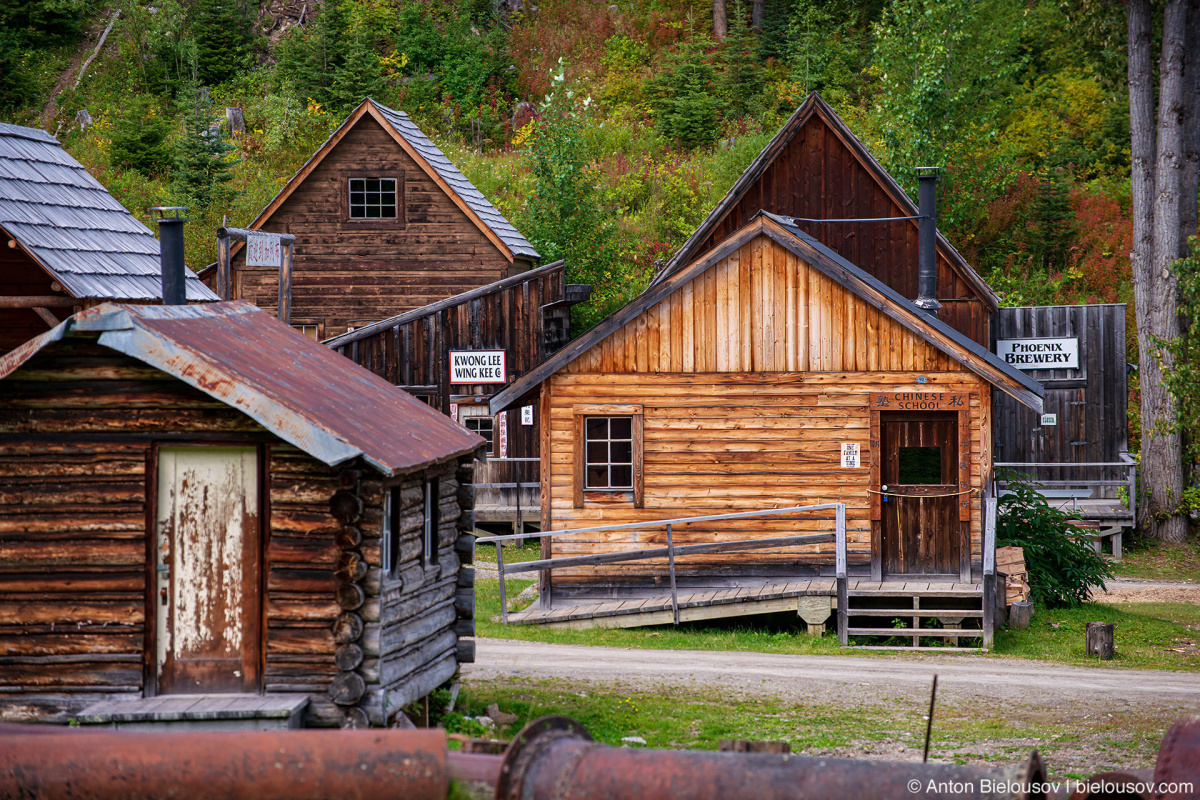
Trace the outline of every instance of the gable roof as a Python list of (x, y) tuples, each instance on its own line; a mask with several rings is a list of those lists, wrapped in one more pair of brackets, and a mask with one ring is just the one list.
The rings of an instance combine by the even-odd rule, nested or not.
[(912, 303), (886, 284), (851, 263), (795, 225), (791, 219), (760, 211), (753, 220), (686, 267), (678, 269), (603, 321), (571, 342), (564, 348), (493, 397), (489, 407), (493, 414), (512, 406), (539, 384), (621, 328), (754, 238), (764, 234), (792, 252), (799, 258), (985, 380), (1040, 413), (1042, 406), (1043, 387), (1039, 383), (945, 323), (917, 309)]
[(421, 131), (406, 113), (386, 107), (367, 97), (300, 169), (250, 225), (250, 229), (260, 229), (295, 190), (364, 116), (369, 116), (378, 122), (431, 178), (505, 255), (511, 262), (514, 257), (540, 258), (539, 253), (457, 168), (433, 142)]
[[(868, 171), (905, 216), (917, 216), (919, 209), (903, 189), (875, 158), (818, 92), (812, 92), (738, 179), (727, 193), (667, 263), (650, 285), (658, 284), (702, 254), (699, 249), (716, 227), (758, 181), (795, 136), (813, 116), (819, 117), (834, 133), (860, 164)], [(974, 271), (961, 254), (938, 231), (937, 249), (994, 311), (999, 307), (999, 298), (978, 273)]]
[[(0, 123), (0, 227), (72, 297), (121, 300), (152, 300), (161, 298), (161, 267), (159, 243), (155, 235), (114, 198), (86, 169), (63, 149), (55, 137), (41, 130)], [(191, 270), (185, 270), (187, 300), (210, 301), (218, 299)]]
[(66, 337), (99, 334), (99, 344), (155, 367), (251, 417), (279, 437), (332, 467), (359, 456), (388, 477), (476, 451), (484, 440), (364, 368), (295, 331), (249, 303), (238, 301), (186, 306), (103, 304), (79, 313), (0, 359), (0, 380), (47, 346)]

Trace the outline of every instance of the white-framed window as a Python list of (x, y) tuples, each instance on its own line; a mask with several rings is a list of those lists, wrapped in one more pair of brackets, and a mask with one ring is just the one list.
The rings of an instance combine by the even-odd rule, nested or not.
[(486, 405), (475, 405), (459, 404), (458, 409), (458, 421), (462, 426), (487, 440), (487, 455), (492, 456), (497, 455), (496, 442), (496, 428), (495, 419), (489, 414)]
[(397, 218), (397, 179), (380, 177), (349, 178), (349, 218), (355, 220), (393, 220)]
[(293, 324), (292, 327), (299, 332), (311, 339), (316, 341), (320, 341), (320, 332), (318, 324), (311, 324), (304, 323), (300, 324)]

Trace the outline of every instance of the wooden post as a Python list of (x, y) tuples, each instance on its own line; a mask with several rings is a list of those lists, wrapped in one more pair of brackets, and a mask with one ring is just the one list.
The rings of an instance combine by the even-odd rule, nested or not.
[(672, 525), (668, 524), (666, 527), (669, 570), (673, 617), (673, 622), (676, 627), (679, 623), (679, 615), (674, 555)]
[(848, 645), (848, 592), (846, 538), (846, 516), (844, 503), (837, 503), (836, 508), (835, 562), (838, 608), (838, 633), (840, 645)]
[(290, 325), (292, 298), (292, 292), (291, 288), (292, 276), (293, 243), (286, 243), (284, 247), (283, 255), (280, 263), (279, 280), (278, 317), (284, 324)]
[(1086, 655), (1096, 655), (1099, 660), (1111, 660), (1114, 656), (1114, 633), (1115, 625), (1111, 623), (1089, 622), (1086, 627)]
[(232, 300), (231, 273), (231, 241), (227, 233), (222, 230), (218, 232), (217, 287), (217, 293), (222, 301)]
[(993, 644), (995, 624), (995, 610), (997, 583), (995, 572), (995, 540), (997, 501), (996, 497), (986, 497), (984, 504), (984, 521), (982, 562), (983, 572), (983, 632), (982, 643), (984, 648), (991, 648)]
[(500, 594), (501, 614), (503, 624), (507, 624), (507, 609), (505, 579), (503, 555), (503, 542), (494, 542), (496, 552)]

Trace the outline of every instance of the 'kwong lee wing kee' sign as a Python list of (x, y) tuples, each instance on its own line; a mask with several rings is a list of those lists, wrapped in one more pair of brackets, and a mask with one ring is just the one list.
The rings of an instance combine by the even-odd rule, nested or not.
[(480, 350), (478, 351), (450, 351), (450, 384), (485, 384), (506, 382), (505, 350)]
[(1078, 354), (1078, 338), (1001, 339), (997, 341), (997, 355), (1006, 362), (1021, 370), (1054, 369), (1079, 369)]

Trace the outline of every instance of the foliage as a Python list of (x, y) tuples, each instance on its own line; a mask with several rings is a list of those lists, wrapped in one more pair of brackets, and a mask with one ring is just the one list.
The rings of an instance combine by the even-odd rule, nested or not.
[(720, 61), (723, 75), (722, 86), (728, 102), (726, 113), (734, 118), (756, 113), (761, 91), (763, 70), (758, 60), (757, 43), (749, 25), (747, 9), (742, 0), (734, 0), (729, 17), (728, 35), (723, 43)]
[(13, 110), (35, 99), (41, 89), (38, 68), (47, 50), (71, 43), (78, 34), (86, 6), (83, 0), (0, 0), (0, 112)]
[(1049, 505), (1037, 491), (1039, 487), (1028, 475), (1009, 476), (1008, 493), (998, 500), (996, 546), (1022, 546), (1032, 594), (1037, 604), (1046, 608), (1076, 607), (1088, 600), (1092, 587), (1104, 588), (1104, 579), (1112, 575), (1103, 557), (1093, 551), (1081, 529), (1074, 526), (1070, 515)]
[(230, 155), (236, 148), (222, 133), (218, 118), (213, 113), (211, 100), (207, 92), (194, 88), (191, 92), (190, 105), (184, 120), (185, 132), (177, 143), (174, 169), (172, 175), (172, 189), (181, 200), (202, 210), (226, 207), (238, 193), (230, 184), (232, 177), (231, 168), (235, 162)]
[[(1189, 323), (1182, 327), (1182, 335), (1173, 341), (1156, 340), (1152, 343), (1161, 351), (1165, 351), (1173, 358), (1173, 369), (1164, 372), (1163, 381), (1177, 408), (1177, 421), (1170, 431), (1185, 434), (1184, 462), (1194, 469), (1200, 465), (1200, 323), (1200, 257), (1194, 256), (1175, 261), (1172, 268), (1178, 280), (1180, 298), (1178, 307), (1181, 314)], [(1186, 486), (1181, 505), (1189, 512), (1200, 510), (1200, 488)], [(1190, 241), (1192, 252), (1199, 252), (1200, 240), (1193, 237)]]
[(691, 148), (712, 143), (718, 136), (717, 115), (718, 100), (715, 94), (714, 70), (709, 53), (712, 44), (706, 35), (698, 32), (693, 28), (691, 35), (681, 43), (677, 51), (669, 55), (664, 75), (658, 84), (658, 124), (664, 135), (678, 141), (684, 147)]
[(596, 177), (585, 134), (592, 98), (579, 98), (565, 83), (565, 68), (561, 65), (554, 79), (554, 90), (546, 97), (529, 142), (528, 159), (533, 178), (533, 191), (525, 211), (525, 231), (546, 262), (566, 258), (569, 279), (573, 282), (586, 283), (593, 285), (593, 299), (575, 322), (582, 329), (589, 327), (610, 311), (632, 298), (635, 276), (621, 265), (614, 235), (614, 219), (611, 209), (603, 205), (595, 187)]
[(173, 158), (167, 139), (169, 128), (168, 120), (160, 113), (159, 109), (145, 98), (138, 98), (131, 103), (117, 116), (113, 126), (109, 154), (112, 167), (132, 169), (149, 178), (166, 172)]
[(250, 39), (248, 14), (244, 5), (238, 0), (197, 0), (192, 23), (196, 46), (196, 76), (203, 85), (214, 85), (226, 82), (237, 75), (245, 67), (248, 46)]

